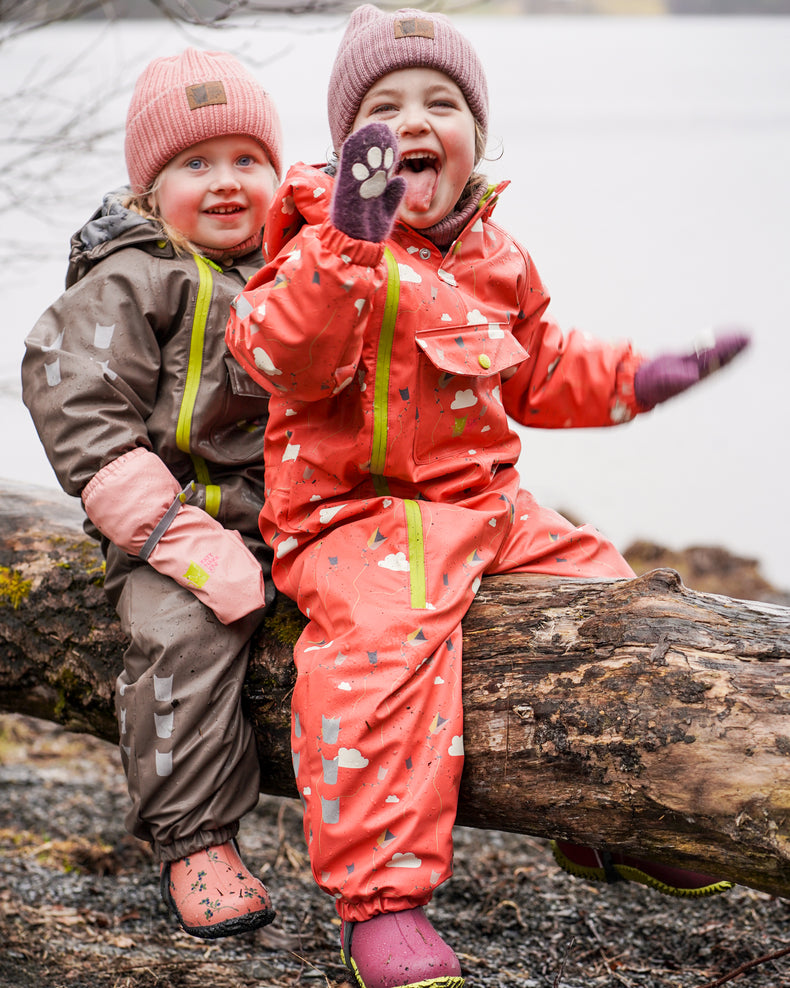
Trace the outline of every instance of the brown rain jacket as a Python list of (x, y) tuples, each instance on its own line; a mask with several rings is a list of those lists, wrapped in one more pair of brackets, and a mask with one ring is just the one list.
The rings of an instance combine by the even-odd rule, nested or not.
[(201, 256), (177, 255), (156, 224), (120, 206), (118, 194), (110, 194), (88, 223), (72, 237), (66, 292), (40, 317), (27, 339), (22, 369), (23, 397), (59, 481), (66, 492), (77, 497), (95, 474), (113, 460), (139, 446), (155, 451), (182, 485), (197, 479), (197, 495), (193, 500), (226, 527), (259, 538), (256, 521), (263, 502), (263, 441), (268, 405), (267, 393), (247, 376), (229, 354), (223, 339), (229, 303), (263, 262), (257, 251), (225, 270)]

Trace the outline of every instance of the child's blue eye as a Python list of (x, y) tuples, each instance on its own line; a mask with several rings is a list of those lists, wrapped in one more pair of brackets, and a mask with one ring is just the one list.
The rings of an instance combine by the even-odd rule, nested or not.
[(191, 170), (197, 170), (202, 167), (202, 163), (201, 159), (195, 158), (196, 159), (191, 159), (186, 162), (186, 167)]
[(255, 159), (250, 155), (242, 155), (238, 160), (238, 164), (242, 167), (247, 167), (253, 164)]

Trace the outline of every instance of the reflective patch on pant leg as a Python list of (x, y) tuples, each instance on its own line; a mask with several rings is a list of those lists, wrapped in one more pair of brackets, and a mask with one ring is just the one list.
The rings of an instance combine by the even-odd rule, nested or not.
[(169, 713), (161, 714), (154, 713), (155, 732), (158, 738), (163, 739), (167, 739), (172, 736), (174, 727), (174, 712), (170, 711)]
[(165, 677), (159, 677), (154, 674), (153, 678), (154, 686), (154, 694), (155, 700), (162, 702), (170, 702), (172, 698), (173, 675)]
[(411, 500), (404, 500), (406, 517), (410, 573), (411, 607), (415, 609), (426, 609), (426, 577), (424, 536), (422, 518), (418, 502)]
[(173, 770), (173, 763), (172, 752), (167, 752), (163, 753), (158, 751), (155, 752), (156, 760), (156, 768), (157, 776), (164, 777), (171, 775)]
[(322, 814), (322, 819), (325, 824), (337, 824), (340, 818), (339, 809), (339, 799), (328, 799), (322, 796), (321, 798)]

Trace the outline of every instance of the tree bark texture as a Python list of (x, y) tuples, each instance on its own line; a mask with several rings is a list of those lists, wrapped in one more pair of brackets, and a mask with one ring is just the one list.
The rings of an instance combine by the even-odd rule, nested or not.
[[(464, 623), (465, 764), (458, 823), (620, 848), (662, 860), (686, 864), (774, 894), (790, 897), (790, 608), (689, 590), (672, 569), (658, 569), (630, 581), (585, 581), (515, 575), (485, 579)], [(54, 492), (15, 487), (6, 481), (0, 513), (0, 710), (38, 716), (115, 741), (113, 690), (125, 644), (102, 590), (102, 560), (96, 544), (82, 534), (80, 505)], [(263, 766), (262, 791), (278, 795), (295, 796), (290, 754), (290, 696), (294, 679), (292, 647), (303, 623), (293, 604), (282, 598), (268, 616), (254, 643), (246, 693)]]

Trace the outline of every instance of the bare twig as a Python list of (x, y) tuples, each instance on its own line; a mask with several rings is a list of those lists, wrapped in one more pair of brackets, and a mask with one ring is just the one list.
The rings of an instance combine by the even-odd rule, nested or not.
[(560, 988), (560, 984), (564, 973), (566, 963), (570, 952), (575, 942), (575, 937), (572, 937), (566, 946), (562, 957), (559, 969), (552, 983), (553, 988)]
[(759, 957), (747, 962), (725, 975), (713, 981), (700, 986), (698, 988), (715, 988), (735, 979), (744, 973), (760, 965), (790, 954), (790, 945), (777, 951)]

